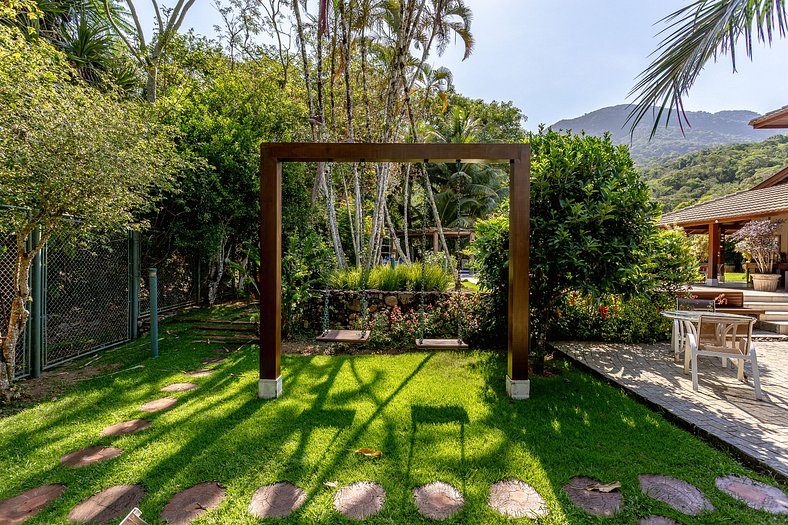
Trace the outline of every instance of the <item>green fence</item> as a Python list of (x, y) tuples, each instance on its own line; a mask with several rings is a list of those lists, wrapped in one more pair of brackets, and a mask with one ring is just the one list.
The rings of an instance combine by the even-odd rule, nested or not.
[[(159, 265), (159, 311), (195, 304), (197, 296), (195, 273), (186, 258), (173, 251), (165, 252), (157, 257), (157, 243), (150, 241), (156, 234), (119, 233), (102, 242), (88, 245), (77, 245), (64, 239), (50, 238), (33, 263), (30, 279), (32, 301), (28, 304), (31, 314), (25, 329), (25, 337), (19, 342), (16, 359), (16, 377), (38, 376), (41, 371), (136, 338), (139, 320), (150, 315), (148, 304), (147, 267)], [(4, 332), (7, 326), (15, 272), (16, 239), (12, 234), (0, 238), (0, 329)], [(29, 249), (35, 239), (34, 233), (26, 241)]]

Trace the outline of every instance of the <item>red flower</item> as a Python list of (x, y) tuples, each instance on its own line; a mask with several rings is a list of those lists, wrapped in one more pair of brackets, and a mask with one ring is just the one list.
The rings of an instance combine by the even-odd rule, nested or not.
[(603, 305), (600, 305), (598, 309), (603, 319), (605, 319), (608, 313), (608, 307)]

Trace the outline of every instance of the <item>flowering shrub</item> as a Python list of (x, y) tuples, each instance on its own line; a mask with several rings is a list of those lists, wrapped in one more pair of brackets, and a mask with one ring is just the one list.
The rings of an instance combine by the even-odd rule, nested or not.
[(673, 308), (675, 300), (672, 294), (657, 294), (650, 297), (637, 296), (626, 300), (617, 295), (606, 295), (598, 299), (575, 292), (568, 292), (563, 298), (556, 313), (558, 318), (551, 335), (552, 340), (598, 340), (610, 342), (639, 343), (651, 343), (668, 339), (670, 335), (671, 322), (660, 315), (660, 311)]
[(730, 237), (736, 241), (735, 250), (747, 258), (755, 262), (760, 273), (771, 273), (773, 265), (779, 259), (779, 245), (776, 236), (780, 222), (768, 220), (752, 221), (747, 223)]
[[(452, 296), (446, 301), (438, 305), (424, 304), (424, 338), (456, 338), (458, 313), (461, 307), (462, 313), (461, 318), (463, 340), (467, 342), (473, 340), (480, 327), (480, 313), (481, 303), (479, 294), (460, 294), (459, 306), (457, 296)], [(415, 344), (420, 335), (421, 316), (419, 306), (406, 309), (396, 306), (389, 310), (369, 312), (366, 327), (371, 330), (369, 345), (377, 347), (393, 347), (407, 349), (415, 348)], [(360, 329), (360, 319), (355, 319), (354, 329)]]

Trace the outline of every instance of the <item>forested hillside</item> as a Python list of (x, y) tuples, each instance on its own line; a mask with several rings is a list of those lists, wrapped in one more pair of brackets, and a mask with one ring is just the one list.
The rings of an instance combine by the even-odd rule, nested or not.
[(576, 132), (584, 131), (588, 134), (600, 136), (609, 131), (614, 143), (626, 144), (630, 146), (632, 156), (640, 166), (647, 166), (656, 162), (662, 162), (673, 157), (713, 146), (734, 143), (747, 143), (760, 141), (776, 134), (780, 134), (780, 130), (754, 130), (747, 123), (759, 115), (755, 112), (742, 110), (711, 113), (700, 111), (687, 111), (690, 127), (685, 125), (683, 131), (679, 126), (676, 119), (672, 119), (668, 127), (659, 127), (655, 136), (650, 138), (653, 121), (650, 114), (644, 119), (635, 131), (634, 135), (630, 137), (630, 128), (626, 121), (631, 109), (630, 105), (617, 105), (596, 110), (577, 118), (562, 120), (552, 125), (553, 129), (571, 129)]
[(788, 165), (788, 135), (777, 135), (761, 142), (748, 144), (734, 144), (709, 148), (687, 154), (661, 164), (656, 164), (641, 170), (642, 175), (647, 181), (652, 190), (654, 198), (663, 204), (664, 211), (668, 211), (711, 198), (754, 186), (784, 167)]

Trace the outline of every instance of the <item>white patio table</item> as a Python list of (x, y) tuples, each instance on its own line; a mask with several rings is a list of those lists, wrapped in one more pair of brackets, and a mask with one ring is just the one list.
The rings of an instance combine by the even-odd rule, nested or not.
[[(704, 324), (709, 323), (713, 323), (718, 327), (723, 326), (733, 320), (750, 320), (751, 316), (737, 314), (718, 312), (712, 312), (704, 310), (667, 310), (660, 312), (663, 316), (673, 320), (683, 320), (690, 321), (696, 324), (698, 334), (701, 334), (701, 328), (699, 325), (701, 316)], [(671, 346), (676, 359), (681, 351), (678, 331), (675, 322), (672, 329)], [(715, 326), (715, 334), (717, 330)]]

